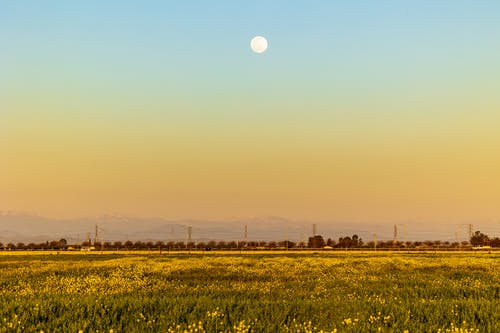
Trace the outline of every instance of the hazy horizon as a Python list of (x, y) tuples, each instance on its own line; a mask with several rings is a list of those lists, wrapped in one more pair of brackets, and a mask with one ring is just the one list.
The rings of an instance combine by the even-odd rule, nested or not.
[(20, 212), (0, 212), (0, 242), (5, 244), (9, 242), (42, 242), (64, 238), (73, 243), (80, 243), (87, 233), (93, 236), (97, 225), (101, 237), (110, 242), (129, 240), (138, 241), (186, 241), (189, 228), (192, 232), (191, 239), (196, 242), (212, 240), (244, 240), (244, 230), (247, 229), (247, 240), (258, 241), (278, 241), (287, 238), (295, 242), (306, 241), (313, 233), (313, 223), (316, 227), (316, 233), (324, 237), (336, 240), (340, 237), (357, 235), (367, 242), (374, 240), (389, 241), (394, 239), (394, 226), (398, 228), (397, 239), (404, 241), (417, 241), (436, 240), (454, 242), (468, 241), (469, 232), (478, 230), (493, 238), (500, 236), (500, 221), (459, 221), (455, 223), (443, 223), (439, 221), (406, 220), (398, 221), (367, 221), (317, 220), (300, 220), (274, 216), (267, 216), (244, 218), (236, 218), (228, 220), (172, 219), (161, 217), (143, 217), (114, 214), (104, 214), (99, 216), (66, 218), (57, 219)]
[[(480, 221), (496, 226), (500, 216), (500, 111), (500, 19), (500, 2), (484, 1), (350, 2), (330, 1), (217, 2), (105, 1), (94, 0), (63, 2), (0, 2), (0, 210), (33, 211), (40, 215), (63, 218), (98, 215), (110, 211), (129, 216), (158, 216), (170, 219), (224, 220), (268, 216), (307, 221), (351, 221), (376, 225), (377, 221), (392, 223), (437, 223), (450, 225)], [(249, 42), (257, 34), (267, 38), (270, 47), (261, 55), (251, 51)]]

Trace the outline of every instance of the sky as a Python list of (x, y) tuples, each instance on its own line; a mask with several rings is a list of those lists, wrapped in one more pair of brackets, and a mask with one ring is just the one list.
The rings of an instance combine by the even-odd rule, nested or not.
[[(97, 1), (0, 1), (0, 210), (27, 211), (54, 217), (91, 216), (111, 211), (131, 215), (222, 220), (263, 216), (279, 216), (296, 219), (376, 222), (413, 220), (455, 223), (467, 221), (500, 221), (500, 2), (483, 0), (361, 1)], [(268, 38), (269, 49), (260, 55), (250, 51), (249, 42), (256, 34)]]

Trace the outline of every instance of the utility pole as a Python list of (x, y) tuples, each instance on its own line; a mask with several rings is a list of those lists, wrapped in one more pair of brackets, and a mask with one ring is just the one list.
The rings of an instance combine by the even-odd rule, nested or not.
[[(407, 232), (406, 224), (403, 224), (401, 225), (403, 229), (402, 237), (401, 238), (402, 242), (406, 243), (408, 241)], [(406, 244), (403, 245), (406, 247)]]
[(99, 225), (95, 224), (95, 234), (94, 241), (94, 245), (95, 247), (98, 240), (98, 226)]
[(192, 235), (192, 226), (188, 226), (188, 243), (191, 243)]
[(101, 251), (103, 251), (104, 247), (104, 231), (101, 227)]
[(287, 224), (286, 229), (286, 245), (285, 243), (286, 250), (288, 250), (289, 240), (289, 228)]
[(397, 225), (394, 225), (393, 240), (393, 246), (396, 246), (396, 244), (398, 240), (398, 229)]
[(316, 236), (316, 224), (313, 224), (312, 227), (312, 231), (313, 237)]
[[(473, 225), (471, 224), (460, 224), (458, 225), (459, 229), (459, 233), (460, 239), (462, 236), (465, 240), (466, 239), (468, 235), (468, 237), (467, 241), (470, 242), (470, 238), (472, 237)], [(464, 230), (465, 227), (465, 232)]]

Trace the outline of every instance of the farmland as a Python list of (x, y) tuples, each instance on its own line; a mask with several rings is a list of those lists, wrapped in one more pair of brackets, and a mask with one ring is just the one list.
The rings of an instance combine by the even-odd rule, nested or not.
[(500, 254), (483, 252), (435, 253), (273, 253), (223, 254), (215, 252), (200, 254), (117, 254), (81, 253), (65, 254), (29, 253), (0, 255), (0, 332), (243, 332), (500, 332)]

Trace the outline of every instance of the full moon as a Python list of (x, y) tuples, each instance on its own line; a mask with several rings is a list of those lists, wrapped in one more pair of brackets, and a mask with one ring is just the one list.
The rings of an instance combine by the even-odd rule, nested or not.
[(268, 42), (265, 37), (260, 36), (256, 36), (251, 40), (250, 45), (251, 49), (256, 53), (262, 53), (266, 51), (268, 47)]

